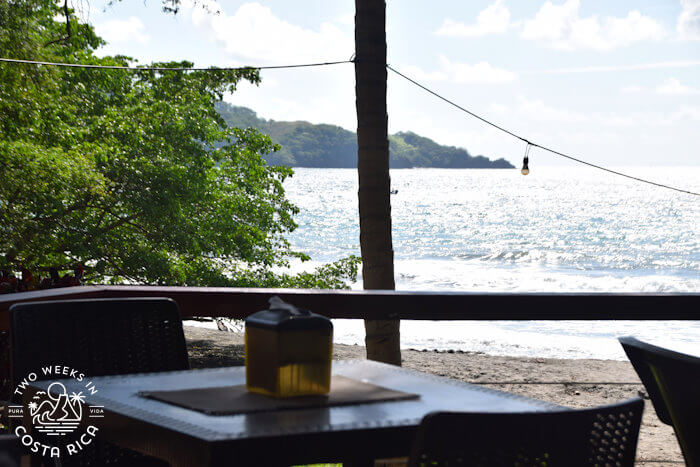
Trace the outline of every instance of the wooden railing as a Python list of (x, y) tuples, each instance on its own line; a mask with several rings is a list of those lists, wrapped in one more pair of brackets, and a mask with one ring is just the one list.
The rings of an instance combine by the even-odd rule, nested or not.
[(277, 296), (299, 307), (306, 308), (330, 318), (424, 320), (700, 320), (700, 293), (648, 294), (612, 293), (498, 293), (373, 291), (180, 287), (150, 286), (81, 286), (38, 291), (0, 295), (0, 395), (8, 397), (10, 388), (10, 308), (13, 304), (32, 301), (93, 298), (142, 297), (168, 297), (177, 301), (183, 319), (196, 316), (242, 318), (268, 307), (269, 297)]
[(494, 293), (378, 291), (222, 288), (149, 286), (81, 286), (76, 287), (0, 295), (0, 331), (9, 329), (9, 309), (12, 304), (27, 301), (122, 297), (170, 297), (178, 303), (183, 318), (198, 316), (244, 318), (253, 313), (267, 308), (269, 298), (275, 295), (295, 305), (332, 318), (424, 320), (700, 320), (700, 293), (651, 294), (647, 293)]

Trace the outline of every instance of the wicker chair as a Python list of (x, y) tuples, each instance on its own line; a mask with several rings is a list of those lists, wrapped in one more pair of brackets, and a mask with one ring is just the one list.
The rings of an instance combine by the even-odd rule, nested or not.
[(575, 466), (633, 466), (644, 401), (636, 398), (621, 403), (589, 409), (518, 413), (477, 413), (437, 412), (429, 414), (424, 418), (417, 432), (409, 461), (410, 467), (441, 466)]
[(19, 438), (13, 434), (6, 435), (0, 435), (0, 467), (19, 467), (21, 455), (21, 447)]
[[(12, 305), (11, 310), (13, 350), (12, 355), (14, 385), (33, 371), (40, 379), (52, 379), (56, 376), (44, 376), (40, 369), (52, 365), (69, 366), (89, 376), (97, 376), (190, 369), (181, 319), (175, 302), (166, 298), (128, 298), (124, 299), (94, 299), (27, 303)], [(93, 442), (80, 455), (61, 460), (63, 465), (165, 465), (161, 461), (103, 442)]]
[(619, 341), (648, 392), (658, 417), (663, 423), (673, 426), (687, 465), (691, 467), (700, 467), (700, 358), (672, 351), (642, 342), (632, 337), (621, 337)]

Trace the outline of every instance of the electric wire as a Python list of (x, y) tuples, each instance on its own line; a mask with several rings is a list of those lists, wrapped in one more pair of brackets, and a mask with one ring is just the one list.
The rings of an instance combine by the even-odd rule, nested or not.
[(52, 66), (91, 69), (109, 69), (131, 71), (203, 71), (212, 72), (227, 71), (281, 69), (327, 66), (348, 63), (352, 63), (352, 60), (348, 60), (325, 62), (299, 64), (260, 66), (222, 67), (210, 67), (206, 68), (200, 67), (150, 67), (110, 65), (86, 64), (76, 63), (54, 62), (29, 60), (5, 58), (0, 58), (0, 62), (15, 63), (19, 64)]
[[(254, 70), (285, 69), (326, 66), (358, 62), (354, 56), (348, 60), (282, 65), (258, 66), (224, 67), (219, 68), (213, 67), (159, 67), (107, 65), (55, 62), (4, 58), (0, 58), (0, 62), (20, 64), (64, 67), (88, 69), (110, 69), (130, 71), (156, 71), (160, 72), (167, 71), (204, 71), (208, 72)], [(530, 146), (538, 148), (558, 156), (601, 170), (636, 181), (671, 190), (700, 197), (700, 193), (694, 192), (634, 176), (594, 164), (531, 141), (471, 111), (427, 87), (397, 70), (386, 63), (386, 68), (399, 76), (432, 95), (486, 124), (528, 144), (528, 151)]]
[(539, 148), (558, 156), (623, 177), (637, 181), (691, 195), (700, 196), (700, 193), (690, 191), (644, 179), (603, 167), (557, 151), (548, 147), (532, 142), (525, 138), (476, 114), (461, 106), (453, 101), (446, 98), (402, 73), (387, 64), (386, 66), (389, 70), (427, 92), (462, 111), (479, 120), (507, 134), (524, 142), (533, 147)]

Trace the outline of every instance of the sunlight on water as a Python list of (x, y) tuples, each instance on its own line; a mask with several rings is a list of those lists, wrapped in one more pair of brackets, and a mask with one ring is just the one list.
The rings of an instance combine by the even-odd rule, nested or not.
[[(696, 197), (646, 185), (583, 167), (561, 168), (536, 168), (525, 178), (516, 170), (474, 170), (418, 169), (392, 171), (392, 188), (399, 192), (391, 197), (397, 290), (452, 290), (505, 292), (691, 292), (700, 291), (700, 203)], [(575, 357), (623, 358), (614, 335), (633, 334), (660, 343), (678, 342), (693, 345), (700, 340), (700, 325), (693, 323), (626, 323), (572, 322), (532, 323), (501, 322), (479, 323), (402, 323), (402, 343), (405, 347), (474, 350), (497, 354)], [(289, 198), (299, 206), (298, 229), (289, 237), (294, 247), (311, 255), (315, 261), (297, 268), (305, 268), (360, 252), (357, 207), (357, 171), (350, 169), (295, 169), (295, 176), (285, 184)], [(625, 172), (700, 192), (700, 167), (648, 169), (630, 166)], [(337, 342), (362, 343), (362, 322), (336, 322)]]

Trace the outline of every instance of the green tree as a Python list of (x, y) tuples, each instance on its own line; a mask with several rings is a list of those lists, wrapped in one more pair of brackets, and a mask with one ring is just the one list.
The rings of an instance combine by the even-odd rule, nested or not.
[[(300, 287), (338, 288), (356, 277), (358, 260), (352, 257), (321, 268), (313, 273), (293, 274), (284, 271), (291, 259), (309, 260), (308, 256), (292, 250), (284, 235), (297, 228), (292, 216), (299, 210), (286, 199), (282, 182), (293, 173), (290, 168), (267, 166), (262, 157), (280, 148), (258, 130), (228, 128), (214, 106), (243, 79), (256, 84), (261, 81), (256, 69), (174, 72), (103, 70), (26, 65), (2, 62), (0, 66), (0, 269), (35, 270), (85, 264), (87, 281), (178, 285)], [(51, 0), (13, 0), (0, 2), (0, 47), (3, 57), (100, 65), (130, 65), (134, 61), (125, 56), (97, 57), (93, 53), (103, 42), (89, 25), (80, 22), (69, 12), (69, 25), (57, 18), (65, 9)], [(167, 62), (151, 66), (192, 68), (190, 62)]]

